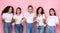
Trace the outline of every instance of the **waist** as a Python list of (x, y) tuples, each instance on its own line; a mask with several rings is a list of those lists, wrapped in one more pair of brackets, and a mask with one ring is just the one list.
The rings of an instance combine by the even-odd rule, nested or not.
[(9, 21), (5, 22), (3, 23), (13, 23), (11, 22), (7, 22)]
[(26, 23), (26, 25), (31, 26), (35, 25), (33, 24), (35, 23)]
[(27, 22), (25, 23), (30, 23), (30, 24), (35, 22)]
[(10, 23), (11, 23), (11, 20), (5, 20), (5, 22)]
[(15, 24), (21, 24), (23, 22), (15, 22)]
[(48, 26), (56, 26), (56, 24), (54, 23), (47, 23)]
[(42, 26), (45, 24), (43, 22), (39, 22), (39, 25)]
[(51, 24), (53, 23), (49, 24), (46, 25), (50, 26), (56, 26), (56, 24)]

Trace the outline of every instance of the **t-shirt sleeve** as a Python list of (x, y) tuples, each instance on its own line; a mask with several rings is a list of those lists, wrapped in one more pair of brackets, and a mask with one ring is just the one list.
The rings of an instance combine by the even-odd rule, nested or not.
[(56, 17), (56, 23), (59, 23), (59, 19), (60, 18)]
[(45, 14), (43, 14), (43, 19), (45, 19)]
[(16, 15), (15, 16), (14, 14), (13, 19), (16, 19)]
[(3, 20), (5, 17), (5, 13), (3, 13), (2, 16)]
[(36, 14), (34, 14), (34, 17), (36, 17)]
[(49, 15), (46, 20), (46, 24), (49, 20)]
[(21, 18), (25, 17), (23, 16), (25, 15), (21, 14)]
[(22, 16), (25, 18), (26, 18), (26, 13)]

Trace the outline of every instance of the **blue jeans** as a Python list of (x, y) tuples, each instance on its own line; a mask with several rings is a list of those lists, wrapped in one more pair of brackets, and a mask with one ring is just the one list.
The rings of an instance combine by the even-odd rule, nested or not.
[(46, 33), (55, 33), (55, 26), (47, 26), (46, 29)]
[(22, 33), (23, 31), (23, 26), (20, 24), (15, 24), (15, 32), (18, 33)]
[(44, 26), (38, 26), (36, 30), (37, 33), (44, 33)]
[(4, 23), (4, 33), (12, 33), (12, 24), (10, 23)]
[(26, 23), (26, 33), (34, 33), (34, 23)]

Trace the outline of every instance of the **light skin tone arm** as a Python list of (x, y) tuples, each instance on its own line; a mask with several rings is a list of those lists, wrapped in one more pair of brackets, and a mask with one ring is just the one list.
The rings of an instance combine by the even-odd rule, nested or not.
[(56, 23), (56, 25), (59, 25), (60, 23), (60, 19), (59, 22)]
[(46, 21), (47, 20), (43, 19), (44, 23), (44, 27), (46, 27)]
[(26, 22), (26, 18), (23, 17), (21, 21), (22, 23), (23, 26)]
[(56, 25), (59, 25), (59, 22), (57, 22)]

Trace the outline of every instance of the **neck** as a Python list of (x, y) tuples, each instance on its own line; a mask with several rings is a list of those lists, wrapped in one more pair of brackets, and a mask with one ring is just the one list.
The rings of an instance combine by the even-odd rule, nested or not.
[(54, 16), (54, 14), (51, 15)]
[(20, 13), (16, 14), (19, 15), (20, 15)]
[(8, 12), (6, 12), (10, 14), (12, 13)]
[(33, 12), (28, 12), (31, 14)]
[(41, 14), (38, 14), (38, 16), (41, 16)]
[(53, 14), (52, 16), (54, 16)]

